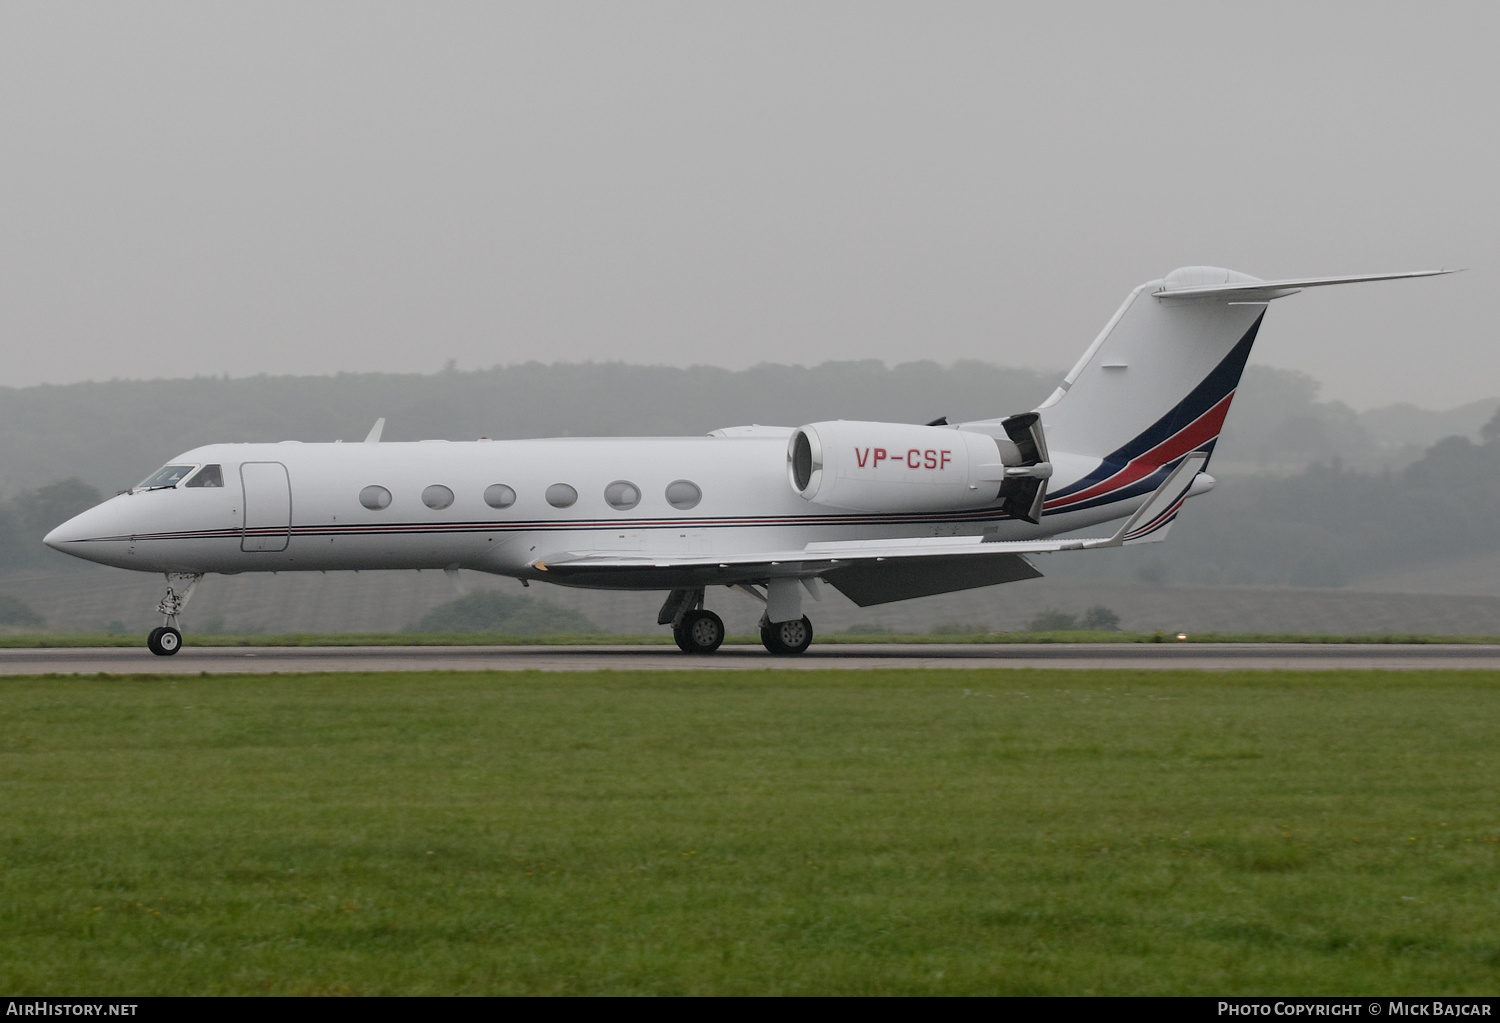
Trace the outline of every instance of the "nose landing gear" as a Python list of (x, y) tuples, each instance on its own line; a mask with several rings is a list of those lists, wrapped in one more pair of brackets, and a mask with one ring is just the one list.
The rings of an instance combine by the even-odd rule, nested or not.
[(169, 656), (176, 653), (181, 646), (182, 640), (180, 631), (174, 627), (162, 626), (154, 629), (148, 634), (147, 643), (148, 649), (154, 654), (161, 656)]
[[(148, 634), (147, 643), (148, 649), (157, 656), (172, 656), (182, 647), (182, 635), (177, 626), (177, 616), (185, 608), (203, 574), (166, 573), (168, 584), (166, 595), (160, 603), (157, 610), (164, 616), (164, 625), (154, 629)], [(174, 587), (186, 583), (186, 587), (180, 595)]]

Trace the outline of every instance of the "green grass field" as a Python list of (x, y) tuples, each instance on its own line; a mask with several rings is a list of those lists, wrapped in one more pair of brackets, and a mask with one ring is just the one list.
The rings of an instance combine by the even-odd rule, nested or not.
[[(671, 632), (662, 630), (649, 634), (601, 634), (518, 635), (499, 633), (325, 633), (216, 635), (187, 632), (185, 645), (210, 647), (565, 645), (592, 646), (633, 645), (673, 646)], [(816, 636), (816, 644), (1031, 644), (1082, 643), (1159, 643), (1179, 641), (1173, 634), (1070, 630), (1051, 632), (957, 633), (835, 633)], [(1185, 643), (1403, 644), (1498, 644), (1500, 636), (1375, 633), (1357, 634), (1253, 633), (1231, 634), (1205, 633), (1186, 636)], [(143, 647), (144, 635), (61, 633), (0, 634), (0, 648)], [(725, 645), (760, 645), (759, 637), (745, 635), (726, 637)]]
[(991, 671), (364, 675), (0, 679), (0, 994), (363, 993), (890, 993), (1497, 994), (1500, 980), (1500, 674), (1476, 672), (1157, 673)]

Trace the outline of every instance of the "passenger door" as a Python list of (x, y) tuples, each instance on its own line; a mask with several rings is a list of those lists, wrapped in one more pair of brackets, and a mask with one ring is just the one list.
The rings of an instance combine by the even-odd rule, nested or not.
[(277, 552), (286, 550), (289, 544), (291, 513), (291, 494), (287, 469), (280, 462), (249, 462), (241, 464), (240, 471), (244, 494), (244, 520), (241, 549), (247, 552)]

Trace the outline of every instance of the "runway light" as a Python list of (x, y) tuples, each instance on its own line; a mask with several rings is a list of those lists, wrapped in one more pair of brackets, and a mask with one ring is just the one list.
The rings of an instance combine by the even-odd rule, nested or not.
[(1183, 642), (1187, 641), (1188, 637), (1186, 633), (1178, 633), (1176, 638), (1179, 642)]

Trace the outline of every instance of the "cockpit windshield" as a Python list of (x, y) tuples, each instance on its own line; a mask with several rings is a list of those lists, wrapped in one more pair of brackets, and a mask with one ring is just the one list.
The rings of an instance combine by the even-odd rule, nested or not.
[(186, 488), (222, 488), (224, 484), (222, 469), (219, 464), (206, 464), (185, 483)]
[(196, 465), (172, 465), (168, 464), (136, 486), (135, 490), (147, 490), (173, 488), (195, 469)]

